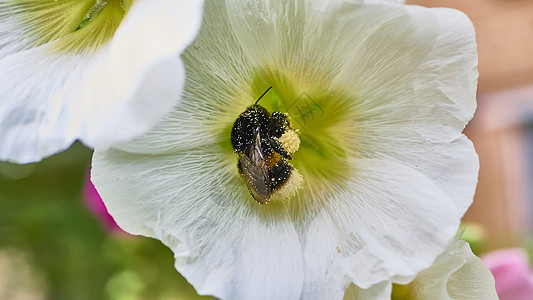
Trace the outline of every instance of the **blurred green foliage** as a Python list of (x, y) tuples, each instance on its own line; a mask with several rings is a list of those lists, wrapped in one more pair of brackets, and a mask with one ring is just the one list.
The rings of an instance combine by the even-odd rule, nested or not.
[[(77, 142), (68, 150), (36, 164), (19, 165), (8, 163), (0, 163), (0, 252), (21, 252), (43, 282), (42, 292), (47, 299), (211, 299), (198, 296), (194, 290), (173, 267), (173, 257), (171, 251), (156, 240), (133, 236), (123, 233), (109, 233), (83, 202), (82, 189), (89, 172), (91, 151)], [(0, 270), (4, 267), (0, 263)]]

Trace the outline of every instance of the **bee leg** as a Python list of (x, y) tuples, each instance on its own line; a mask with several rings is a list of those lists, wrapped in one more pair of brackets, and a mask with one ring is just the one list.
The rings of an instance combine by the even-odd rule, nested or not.
[(288, 178), (292, 170), (292, 166), (284, 159), (281, 160), (281, 161), (270, 170), (270, 188), (273, 190), (277, 188), (287, 181)]

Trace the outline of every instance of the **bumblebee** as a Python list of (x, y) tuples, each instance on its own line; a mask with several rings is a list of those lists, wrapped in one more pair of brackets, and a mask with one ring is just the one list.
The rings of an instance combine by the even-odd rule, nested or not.
[(238, 166), (239, 172), (244, 179), (251, 196), (260, 204), (266, 204), (272, 199), (284, 199), (294, 196), (301, 186), (303, 178), (298, 172), (288, 161), (292, 159), (292, 154), (298, 150), (300, 140), (296, 132), (291, 127), (287, 115), (278, 111), (270, 113), (263, 107), (257, 104), (262, 97), (272, 88), (269, 87), (254, 104), (241, 113), (234, 123), (231, 134), (231, 140), (234, 151), (239, 154)]

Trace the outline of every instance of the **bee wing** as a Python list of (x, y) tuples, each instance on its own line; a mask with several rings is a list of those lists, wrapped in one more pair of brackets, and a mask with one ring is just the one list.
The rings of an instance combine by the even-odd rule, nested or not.
[(271, 192), (270, 185), (269, 170), (265, 161), (264, 160), (254, 161), (247, 155), (241, 154), (239, 162), (241, 170), (249, 191), (252, 196), (255, 200), (261, 204), (267, 203), (270, 199)]
[(255, 131), (254, 141), (248, 153), (246, 154), (240, 154), (239, 162), (242, 173), (250, 193), (255, 200), (261, 204), (267, 203), (270, 199), (271, 192), (270, 185), (269, 169), (263, 155), (261, 148), (261, 141), (258, 127)]

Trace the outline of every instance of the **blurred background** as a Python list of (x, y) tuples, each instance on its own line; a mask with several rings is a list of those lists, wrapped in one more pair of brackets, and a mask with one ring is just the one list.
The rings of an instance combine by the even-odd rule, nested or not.
[(148, 238), (132, 236), (120, 230), (109, 216), (88, 178), (92, 151), (77, 143), (68, 150), (36, 164), (21, 165), (0, 163), (0, 300), (23, 300), (66, 299), (70, 300), (123, 299), (127, 300), (148, 299), (211, 299), (207, 297), (199, 297), (174, 268), (172, 253), (158, 241)]
[[(0, 162), (0, 300), (11, 299), (210, 299), (199, 296), (174, 269), (172, 253), (158, 241), (142, 237), (135, 237), (122, 232), (106, 214), (88, 180), (91, 151), (77, 143), (67, 151), (36, 164), (20, 165)], [(476, 27), (479, 56), (478, 110), (465, 132), (474, 143), (480, 158), (480, 176), (474, 203), (464, 218), (466, 229), (465, 237), (478, 255), (487, 257), (499, 249), (514, 248), (524, 255), (525, 263), (533, 250), (531, 239), (533, 235), (533, 0), (434, 0), (430, 1), (406, 1), (411, 4), (438, 7), (452, 7), (467, 13)], [(505, 255), (491, 259), (491, 263), (502, 264), (513, 259)], [(501, 299), (528, 299), (510, 295), (500, 294)], [(500, 276), (492, 267), (500, 293), (503, 285), (498, 286)], [(520, 274), (532, 280), (530, 268)]]

